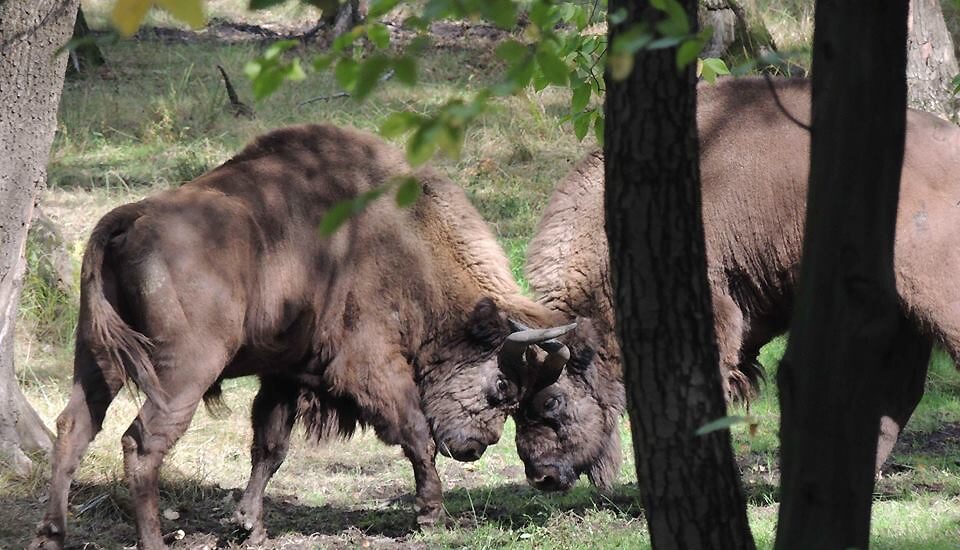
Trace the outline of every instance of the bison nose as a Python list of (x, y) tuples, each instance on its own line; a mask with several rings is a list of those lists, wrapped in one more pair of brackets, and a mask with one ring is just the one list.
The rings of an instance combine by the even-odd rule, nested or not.
[(563, 482), (562, 482), (559, 469), (555, 467), (546, 467), (539, 471), (527, 477), (529, 483), (536, 488), (543, 491), (558, 491), (566, 489)]
[(478, 460), (482, 456), (486, 449), (486, 445), (472, 439), (464, 448), (461, 452), (461, 456), (457, 460), (468, 462)]

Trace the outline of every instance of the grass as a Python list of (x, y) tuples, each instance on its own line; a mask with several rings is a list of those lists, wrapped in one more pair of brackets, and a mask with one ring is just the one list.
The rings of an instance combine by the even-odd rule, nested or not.
[[(222, 162), (257, 134), (287, 124), (326, 121), (374, 130), (387, 114), (399, 108), (424, 111), (454, 93), (468, 93), (494, 76), (497, 63), (484, 43), (459, 43), (435, 49), (420, 59), (423, 81), (413, 90), (392, 81), (365, 103), (337, 99), (301, 105), (307, 99), (338, 91), (328, 75), (313, 75), (257, 105), (254, 121), (232, 116), (215, 65), (224, 65), (245, 102), (251, 97), (241, 67), (263, 47), (256, 43), (142, 41), (121, 42), (105, 51), (111, 66), (106, 74), (66, 82), (43, 208), (63, 229), (75, 265), (93, 223), (114, 206), (187, 181)], [(267, 491), (267, 523), (272, 547), (649, 548), (649, 540), (637, 498), (633, 459), (628, 451), (616, 489), (602, 494), (583, 481), (565, 495), (547, 495), (528, 488), (513, 443), (513, 424), (508, 422), (502, 441), (476, 463), (464, 464), (440, 457), (438, 467), (445, 486), (446, 524), (428, 532), (413, 531), (412, 471), (397, 447), (385, 447), (370, 433), (319, 448), (299, 438)], [(521, 280), (525, 247), (554, 183), (594, 144), (577, 142), (568, 128), (558, 128), (569, 98), (564, 92), (549, 88), (544, 94), (507, 98), (471, 128), (462, 157), (434, 162), (463, 187), (496, 232)], [(878, 483), (872, 536), (876, 548), (955, 548), (960, 532), (960, 427), (960, 376), (941, 352), (934, 359), (925, 397), (893, 459), (898, 466)], [(164, 531), (182, 528), (189, 534), (180, 547), (241, 547), (243, 543), (228, 520), (249, 472), (249, 409), (258, 381), (238, 378), (223, 385), (230, 415), (217, 419), (201, 411), (163, 465), (162, 508), (179, 513), (178, 520), (164, 520)], [(18, 374), (25, 393), (49, 425), (65, 404), (70, 386), (70, 337), (75, 321), (75, 303), (51, 292), (41, 274), (43, 250), (32, 249), (17, 337)], [(119, 438), (137, 412), (137, 397), (124, 392), (110, 409), (105, 426), (78, 470), (71, 499), (69, 542), (77, 548), (113, 548), (135, 542), (128, 494), (123, 483)], [(751, 521), (759, 548), (772, 548), (777, 509), (778, 414), (775, 384), (768, 383), (749, 411), (760, 419), (753, 437), (743, 425), (733, 428), (733, 443), (743, 471)], [(0, 548), (23, 547), (42, 511), (45, 476), (41, 470), (28, 480), (0, 477)], [(802, 47), (809, 42), (811, 12), (801, 1), (756, 2), (780, 47)], [(263, 24), (279, 22), (288, 27), (311, 23), (315, 14), (283, 8), (249, 15), (232, 3), (216, 0), (209, 3), (214, 16)], [(779, 338), (764, 348), (762, 358), (771, 382), (786, 341)], [(107, 0), (83, 3), (89, 20), (94, 27), (106, 21)], [(630, 449), (627, 421), (620, 427), (625, 449)], [(169, 24), (164, 16), (151, 15), (152, 24)]]

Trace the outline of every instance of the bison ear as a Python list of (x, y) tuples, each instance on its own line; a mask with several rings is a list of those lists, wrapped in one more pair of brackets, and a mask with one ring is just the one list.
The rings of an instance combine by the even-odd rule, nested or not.
[(487, 296), (477, 302), (469, 318), (467, 330), (470, 336), (475, 340), (487, 343), (491, 345), (496, 345), (509, 330), (505, 319), (500, 313), (498, 308), (492, 299)]

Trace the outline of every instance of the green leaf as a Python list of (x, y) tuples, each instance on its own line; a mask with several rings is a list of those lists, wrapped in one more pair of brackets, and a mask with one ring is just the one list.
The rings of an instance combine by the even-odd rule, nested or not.
[(303, 2), (314, 6), (315, 7), (320, 9), (324, 15), (336, 12), (340, 4), (339, 0), (300, 0)]
[(724, 60), (719, 58), (706, 58), (702, 60), (704, 67), (708, 67), (717, 75), (729, 75), (730, 71), (726, 64)]
[(111, 13), (111, 19), (113, 24), (122, 36), (131, 36), (136, 32), (152, 3), (152, 0), (117, 0)]
[(512, 0), (483, 0), (479, 2), (479, 11), (484, 18), (492, 22), (497, 26), (506, 30), (511, 30), (516, 25), (517, 15), (517, 4)]
[(632, 26), (627, 30), (619, 34), (614, 38), (612, 50), (612, 54), (632, 54), (643, 48), (653, 40), (653, 36), (644, 24), (637, 24)]
[(697, 39), (691, 39), (682, 43), (677, 50), (676, 58), (677, 68), (682, 69), (692, 62), (696, 60), (703, 47), (703, 43)]
[(610, 72), (610, 76), (615, 80), (623, 80), (627, 78), (633, 69), (634, 64), (633, 53), (614, 53), (608, 57), (607, 61)]
[(591, 87), (582, 81), (574, 85), (571, 102), (571, 110), (575, 113), (583, 112), (589, 102), (591, 95)]
[(203, 0), (153, 0), (160, 6), (175, 18), (188, 24), (195, 29), (203, 27), (207, 21), (203, 11)]
[(585, 137), (590, 127), (591, 117), (591, 113), (581, 113), (574, 114), (572, 121), (575, 135), (579, 141), (582, 141)]
[(336, 203), (327, 210), (319, 225), (319, 231), (322, 236), (330, 236), (350, 218), (354, 213), (354, 200), (347, 200)]
[(430, 120), (428, 121), (423, 121), (408, 141), (407, 146), (407, 158), (412, 166), (419, 166), (428, 160), (433, 154), (437, 147), (441, 129), (437, 120)]
[(353, 92), (355, 99), (362, 99), (367, 97), (377, 84), (380, 78), (389, 67), (390, 63), (389, 59), (381, 55), (375, 55), (361, 63), (357, 75)]
[(751, 419), (746, 416), (725, 416), (707, 423), (696, 430), (695, 434), (699, 436), (705, 435), (712, 432), (722, 430), (726, 430), (735, 425), (743, 423), (750, 423)]
[(371, 20), (381, 17), (393, 9), (399, 2), (399, 0), (370, 0), (368, 8), (367, 18)]
[(497, 46), (496, 51), (497, 57), (510, 63), (515, 63), (520, 61), (526, 57), (529, 50), (527, 46), (515, 40), (508, 40)]
[(682, 43), (686, 37), (682, 36), (667, 36), (669, 37), (664, 37), (654, 40), (646, 45), (646, 49), (651, 50), (663, 49), (675, 46)]
[(276, 60), (280, 58), (282, 53), (297, 46), (299, 42), (295, 40), (282, 40), (273, 43), (265, 50), (262, 56), (263, 59), (272, 60)]
[(390, 31), (386, 26), (380, 23), (374, 23), (366, 27), (367, 36), (374, 45), (376, 47), (380, 49), (384, 49), (388, 47), (390, 42)]
[(314, 59), (312, 64), (315, 71), (320, 72), (325, 70), (330, 67), (334, 60), (334, 56), (327, 54), (318, 54)]
[(414, 86), (417, 82), (417, 67), (415, 59), (409, 56), (403, 56), (395, 59), (394, 58), (393, 65), (397, 79), (401, 82), (409, 86)]
[(666, 13), (667, 17), (656, 24), (657, 31), (663, 36), (682, 36), (690, 33), (690, 23), (686, 11), (680, 3), (676, 0), (652, 0), (651, 3), (654, 7)]
[(352, 90), (356, 83), (359, 71), (359, 64), (351, 58), (343, 58), (338, 61), (334, 71), (335, 78), (340, 86), (347, 90)]
[(389, 115), (380, 125), (379, 133), (384, 137), (388, 139), (397, 137), (411, 130), (419, 125), (423, 119), (420, 115), (410, 112), (396, 112)]
[(545, 43), (542, 44), (536, 55), (537, 62), (547, 80), (551, 83), (561, 86), (567, 85), (568, 81), (568, 66), (549, 48), (544, 47)]
[(625, 7), (621, 7), (615, 11), (608, 14), (608, 20), (611, 25), (618, 25), (622, 23), (627, 19), (628, 13), (627, 9)]
[(342, 34), (335, 39), (331, 45), (331, 50), (335, 52), (341, 52), (351, 45), (362, 35), (364, 30), (362, 26), (358, 26)]
[(257, 10), (269, 8), (273, 6), (281, 4), (286, 2), (286, 0), (250, 0), (248, 5), (250, 10)]
[(398, 206), (405, 207), (413, 204), (420, 197), (422, 190), (420, 183), (415, 177), (409, 176), (402, 180), (396, 192), (395, 199)]

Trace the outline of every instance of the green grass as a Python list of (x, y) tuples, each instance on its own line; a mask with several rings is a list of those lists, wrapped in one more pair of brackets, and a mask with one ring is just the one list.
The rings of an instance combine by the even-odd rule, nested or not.
[[(432, 50), (420, 59), (422, 84), (411, 89), (392, 81), (364, 103), (343, 99), (299, 105), (305, 100), (339, 91), (329, 75), (312, 75), (302, 83), (287, 85), (267, 101), (255, 104), (256, 120), (233, 117), (215, 65), (224, 65), (245, 102), (251, 98), (241, 67), (263, 47), (253, 44), (139, 42), (108, 46), (109, 78), (87, 77), (66, 82), (43, 208), (62, 227), (77, 265), (84, 240), (97, 219), (114, 206), (191, 179), (223, 161), (259, 133), (288, 124), (325, 121), (374, 130), (385, 116), (396, 109), (428, 110), (453, 94), (467, 94), (494, 77), (497, 66), (489, 47), (469, 42)], [(626, 456), (616, 488), (600, 494), (583, 480), (564, 496), (539, 493), (526, 486), (513, 443), (514, 427), (509, 421), (502, 441), (476, 463), (464, 464), (440, 457), (438, 467), (445, 486), (446, 524), (425, 533), (413, 531), (412, 471), (398, 448), (382, 446), (370, 433), (319, 448), (299, 438), (267, 492), (267, 525), (273, 545), (477, 548), (649, 548), (649, 541), (639, 505), (627, 421), (620, 426)], [(470, 129), (461, 159), (438, 158), (434, 164), (460, 183), (496, 232), (520, 280), (526, 245), (554, 183), (594, 144), (577, 142), (569, 128), (558, 127), (569, 97), (562, 91), (549, 89), (543, 94), (507, 98)], [(912, 444), (896, 451), (894, 459), (901, 467), (878, 483), (873, 528), (875, 548), (955, 548), (960, 535), (960, 442), (944, 439), (944, 427), (960, 424), (960, 377), (942, 352), (937, 354), (931, 369), (927, 393), (907, 431)], [(258, 386), (253, 378), (226, 382), (223, 395), (232, 412), (220, 420), (199, 411), (190, 429), (168, 457), (163, 468), (162, 506), (180, 513), (178, 521), (164, 520), (164, 531), (182, 527), (189, 534), (182, 547), (241, 547), (235, 531), (227, 521), (249, 473), (250, 405)], [(69, 542), (77, 547), (110, 548), (135, 542), (129, 498), (123, 482), (119, 438), (137, 412), (137, 398), (124, 392), (110, 409), (104, 429), (80, 466), (71, 500), (74, 516), (86, 503), (93, 506), (69, 521)], [(49, 426), (65, 404), (70, 386), (70, 337), (76, 317), (75, 305), (50, 292), (33, 259), (23, 296), (16, 351), (22, 388)], [(777, 508), (778, 412), (774, 372), (786, 341), (778, 338), (761, 352), (769, 381), (749, 411), (760, 420), (753, 437), (740, 425), (733, 428), (733, 443), (743, 470), (751, 520), (759, 548), (772, 548)], [(0, 474), (0, 547), (22, 547), (42, 513), (43, 472), (19, 481)], [(809, 39), (810, 10), (803, 2), (761, 2), (762, 14), (781, 47), (803, 46)], [(313, 15), (283, 9), (242, 16), (250, 22), (301, 25)], [(107, 0), (84, 3), (91, 25), (104, 24)], [(214, 0), (211, 14), (235, 19), (242, 12), (237, 3)], [(166, 24), (165, 16), (152, 15), (148, 22)]]

